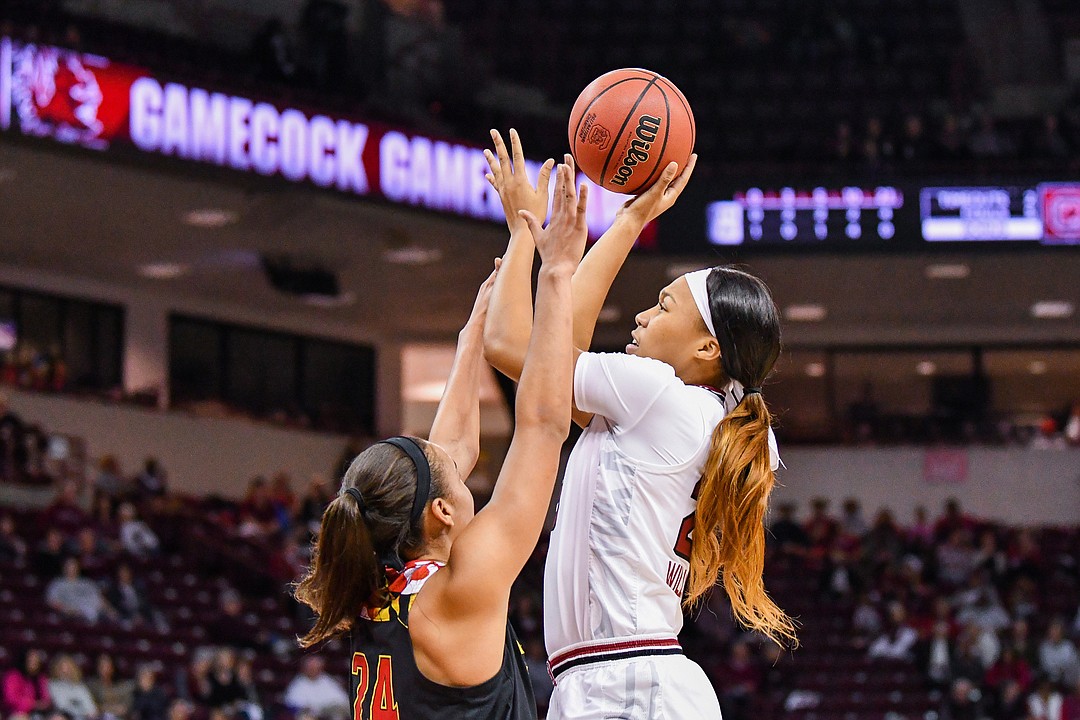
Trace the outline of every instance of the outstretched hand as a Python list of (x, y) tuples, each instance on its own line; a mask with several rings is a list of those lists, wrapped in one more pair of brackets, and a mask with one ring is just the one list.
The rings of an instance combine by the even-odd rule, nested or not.
[(545, 266), (552, 267), (566, 265), (575, 270), (584, 253), (588, 232), (586, 213), (588, 186), (584, 184), (575, 190), (575, 179), (572, 167), (564, 163), (557, 166), (555, 191), (550, 222), (543, 228), (540, 219), (530, 210), (521, 210), (518, 215), (527, 222), (537, 250)]
[(674, 204), (688, 183), (696, 165), (697, 155), (692, 153), (685, 168), (680, 173), (677, 162), (669, 163), (657, 181), (644, 193), (629, 200), (617, 213), (617, 217), (629, 217), (637, 221), (643, 226), (655, 219)]
[(494, 263), (494, 269), (480, 286), (468, 322), (483, 327), (485, 322), (494, 284), (501, 264), (501, 258), (495, 258)]
[(520, 211), (525, 210), (542, 219), (546, 217), (548, 206), (549, 178), (555, 161), (551, 159), (546, 160), (539, 170), (537, 183), (533, 186), (528, 177), (526, 171), (526, 164), (519, 135), (515, 129), (510, 129), (511, 150), (509, 154), (500, 132), (493, 129), (491, 135), (495, 148), (495, 154), (485, 148), (484, 152), (490, 171), (485, 177), (500, 196), (508, 225), (512, 229), (521, 219), (519, 215)]

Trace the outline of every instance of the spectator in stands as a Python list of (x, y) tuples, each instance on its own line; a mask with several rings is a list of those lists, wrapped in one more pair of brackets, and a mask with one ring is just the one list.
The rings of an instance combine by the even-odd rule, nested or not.
[(55, 708), (73, 720), (86, 720), (98, 716), (98, 709), (88, 687), (83, 681), (79, 667), (70, 655), (62, 654), (53, 659), (49, 681), (49, 693)]
[(34, 567), (36, 574), (43, 579), (51, 579), (60, 575), (63, 567), (63, 562), (68, 556), (65, 547), (65, 537), (58, 528), (49, 528), (35, 556)]
[(234, 647), (261, 651), (276, 648), (273, 636), (245, 614), (240, 596), (235, 590), (226, 589), (219, 596), (219, 611), (216, 617), (207, 623), (210, 636), (217, 642)]
[(129, 626), (134, 624), (145, 623), (162, 627), (165, 621), (154, 610), (148, 600), (143, 582), (139, 579), (135, 578), (130, 566), (126, 563), (122, 563), (117, 566), (115, 578), (109, 585), (105, 596), (108, 603), (116, 612), (118, 618), (122, 625)]
[(160, 548), (160, 542), (157, 536), (146, 523), (138, 519), (135, 507), (130, 503), (123, 503), (118, 510), (121, 543), (126, 552), (135, 557), (144, 559), (157, 554)]
[(877, 638), (881, 634), (882, 624), (882, 618), (875, 604), (868, 593), (864, 591), (860, 593), (852, 616), (853, 646), (860, 649), (865, 649), (873, 639)]
[(1080, 446), (1080, 402), (1075, 402), (1072, 406), (1069, 416), (1066, 421), (1064, 428), (1064, 434), (1068, 443), (1073, 446)]
[(1048, 676), (1040, 676), (1036, 684), (1036, 689), (1028, 698), (1028, 720), (1063, 720), (1062, 714), (1064, 699), (1062, 695), (1057, 689), (1053, 681)]
[(27, 546), (25, 541), (18, 534), (13, 516), (5, 511), (0, 517), (0, 562), (7, 563), (12, 563), (26, 559)]
[(262, 720), (264, 715), (255, 681), (253, 663), (250, 656), (245, 655), (238, 658), (235, 668), (235, 675), (236, 681), (242, 692), (243, 696), (237, 707), (237, 715), (244, 720)]
[(779, 517), (770, 526), (766, 541), (783, 554), (802, 555), (809, 544), (809, 539), (804, 529), (794, 520), (795, 508), (794, 503), (780, 503), (777, 509)]
[(988, 703), (987, 714), (990, 720), (1026, 720), (1028, 707), (1026, 700), (1026, 693), (1015, 680), (1006, 679), (996, 690), (988, 695)]
[(90, 519), (88, 515), (78, 504), (78, 490), (75, 482), (69, 480), (64, 483), (54, 499), (41, 515), (40, 520), (42, 527), (59, 529), (66, 534), (72, 535), (89, 523)]
[(818, 558), (822, 558), (829, 552), (837, 532), (837, 522), (827, 514), (829, 502), (826, 498), (819, 497), (812, 500), (811, 505), (811, 514), (805, 523), (804, 528), (811, 544), (811, 554)]
[(126, 720), (132, 708), (134, 685), (134, 681), (117, 679), (115, 664), (111, 655), (102, 652), (96, 660), (96, 676), (87, 683), (96, 705), (100, 711), (102, 720)]
[(1080, 720), (1080, 679), (1072, 687), (1070, 692), (1064, 697), (1062, 711), (1062, 720)]
[(1030, 625), (1026, 619), (1014, 619), (1006, 639), (1005, 644), (1012, 648), (1018, 656), (1023, 658), (1033, 669), (1039, 667), (1039, 649), (1030, 634)]
[(935, 521), (933, 528), (934, 541), (939, 542), (944, 542), (953, 535), (955, 531), (961, 529), (970, 532), (974, 532), (978, 524), (976, 520), (962, 511), (959, 499), (952, 497), (946, 500), (943, 507), (942, 515)]
[(842, 163), (846, 164), (850, 163), (855, 159), (856, 149), (851, 124), (847, 120), (843, 120), (837, 123), (835, 132), (829, 148), (829, 157)]
[(272, 17), (266, 21), (253, 40), (252, 57), (255, 64), (257, 78), (269, 82), (290, 82), (295, 79), (297, 70), (292, 43), (280, 18)]
[(953, 681), (952, 686), (942, 703), (939, 716), (941, 720), (981, 720), (983, 716), (981, 704), (981, 694), (974, 684), (970, 679), (961, 677)]
[(21, 419), (10, 409), (7, 395), (0, 392), (0, 480), (13, 481), (22, 481), (26, 462), (26, 450), (24, 440), (24, 425)]
[(1070, 147), (1060, 130), (1060, 121), (1057, 115), (1050, 113), (1043, 118), (1039, 131), (1035, 136), (1032, 143), (1032, 149), (1035, 156), (1050, 159), (1063, 159), (1070, 156)]
[(1015, 540), (1007, 550), (1009, 573), (1011, 578), (1026, 577), (1036, 582), (1040, 581), (1045, 571), (1045, 559), (1031, 529), (1023, 528), (1016, 533)]
[(868, 657), (872, 659), (878, 658), (900, 660), (911, 660), (918, 637), (917, 632), (907, 623), (907, 614), (903, 605), (898, 602), (891, 602), (888, 608), (888, 620), (885, 632), (872, 642), (868, 649)]
[(213, 659), (211, 672), (209, 676), (210, 692), (207, 703), (211, 709), (226, 717), (232, 717), (246, 700), (246, 693), (236, 676), (236, 650), (230, 647), (221, 647), (216, 650)]
[(173, 700), (169, 705), (167, 712), (167, 720), (191, 720), (195, 712), (195, 708), (193, 704), (186, 700), (178, 697)]
[(41, 649), (31, 648), (23, 651), (13, 666), (4, 673), (2, 685), (3, 693), (1, 709), (4, 716), (11, 720), (40, 720), (50, 709), (52, 705), (45, 668), (45, 654)]
[(301, 672), (289, 684), (285, 691), (283, 703), (295, 712), (305, 712), (321, 720), (345, 720), (350, 714), (350, 706), (349, 697), (344, 688), (333, 678), (325, 672), (325, 659), (316, 655), (306, 655), (301, 662)]
[(285, 525), (296, 515), (299, 505), (298, 499), (292, 488), (290, 476), (284, 472), (279, 472), (274, 476), (270, 493), (271, 502), (277, 510), (279, 517), (283, 518)]
[(851, 538), (860, 539), (869, 531), (869, 527), (862, 513), (861, 505), (857, 499), (853, 497), (849, 497), (844, 500), (842, 507), (842, 513), (838, 523), (840, 533)]
[(880, 117), (872, 116), (867, 121), (861, 147), (862, 153), (862, 159), (869, 168), (878, 168), (891, 162), (895, 154), (895, 147), (891, 138), (886, 135), (884, 125)]
[(157, 459), (153, 457), (149, 457), (145, 460), (143, 468), (135, 478), (134, 485), (135, 495), (141, 500), (145, 500), (163, 497), (167, 491), (167, 475)]
[(760, 689), (762, 680), (760, 667), (752, 656), (747, 642), (737, 642), (732, 645), (729, 658), (726, 663), (713, 670), (713, 684), (718, 688), (723, 717), (729, 720), (747, 720), (750, 716), (750, 704)]
[(986, 528), (979, 533), (979, 543), (976, 555), (976, 566), (980, 572), (984, 572), (991, 582), (999, 584), (1004, 580), (1009, 568), (1008, 556), (999, 545), (996, 532), (992, 529)]
[(106, 455), (101, 457), (98, 463), (98, 473), (94, 481), (94, 489), (97, 494), (116, 500), (124, 496), (127, 490), (127, 484), (122, 475), (117, 458), (113, 455)]
[(950, 113), (944, 116), (935, 140), (934, 152), (937, 159), (948, 162), (960, 160), (968, 156), (967, 141), (959, 120), (956, 116)]
[(998, 130), (995, 119), (988, 112), (983, 112), (979, 117), (977, 122), (978, 128), (971, 136), (968, 144), (970, 153), (975, 157), (981, 159), (1006, 157), (1015, 154), (1015, 149), (1007, 135)]
[(969, 530), (956, 529), (948, 536), (948, 540), (943, 544), (939, 545), (936, 551), (937, 579), (947, 588), (957, 588), (965, 585), (977, 565), (977, 554), (971, 546), (971, 538)]
[(906, 531), (906, 538), (909, 548), (913, 551), (920, 551), (930, 547), (933, 543), (934, 539), (934, 533), (933, 526), (929, 523), (927, 510), (924, 506), (920, 505), (915, 507), (914, 512), (914, 520), (912, 524)]
[(1039, 667), (1042, 673), (1053, 683), (1059, 683), (1070, 686), (1080, 679), (1080, 656), (1074, 643), (1065, 636), (1065, 624), (1063, 619), (1055, 618), (1050, 622), (1043, 640), (1039, 646)]
[(929, 638), (921, 642), (918, 647), (916, 653), (917, 660), (931, 687), (941, 690), (945, 689), (954, 678), (955, 657), (952, 638), (948, 621), (939, 620), (934, 625)]
[(897, 154), (901, 161), (908, 164), (920, 163), (926, 160), (929, 155), (929, 144), (925, 136), (925, 127), (922, 117), (916, 114), (909, 114), (905, 117), (903, 132), (899, 142)]
[(862, 539), (860, 565), (859, 571), (864, 583), (872, 582), (884, 567), (896, 564), (904, 550), (903, 537), (889, 510), (882, 508), (878, 513), (872, 526)]
[(93, 526), (88, 525), (81, 528), (76, 534), (71, 552), (79, 561), (79, 565), (84, 572), (92, 576), (97, 576), (105, 572), (111, 565), (114, 557), (107, 544), (97, 533)]
[(313, 475), (306, 494), (300, 504), (299, 513), (296, 519), (297, 524), (307, 527), (310, 532), (316, 532), (325, 508), (332, 498), (329, 493), (327, 480), (319, 475)]
[(81, 577), (79, 562), (74, 558), (67, 558), (63, 565), (63, 575), (51, 581), (46, 588), (46, 601), (51, 608), (65, 616), (86, 621), (90, 623), (96, 623), (104, 616), (112, 616), (116, 613), (109, 607), (97, 585), (88, 579)]
[(133, 693), (131, 720), (166, 720), (166, 714), (168, 706), (168, 699), (163, 689), (158, 682), (156, 672), (153, 666), (149, 664), (142, 664), (136, 669), (135, 684), (135, 689)]
[(1010, 625), (1010, 619), (996, 598), (996, 594), (992, 587), (987, 585), (982, 588), (973, 603), (957, 612), (957, 620), (975, 635), (983, 666), (988, 668), (995, 663), (1001, 653), (1001, 644), (997, 633)]
[(99, 536), (111, 546), (119, 547), (120, 534), (115, 514), (114, 501), (109, 497), (100, 493), (95, 496), (92, 515), (93, 526), (97, 531)]
[(256, 477), (249, 484), (247, 493), (239, 509), (239, 525), (237, 531), (241, 536), (260, 538), (271, 536), (282, 530), (282, 524), (277, 510), (274, 506), (265, 477)]
[(1006, 645), (1002, 650), (999, 658), (988, 670), (984, 679), (984, 684), (992, 690), (997, 690), (1004, 682), (1011, 681), (1016, 683), (1022, 692), (1027, 692), (1031, 686), (1032, 680), (1031, 668), (1023, 658), (1018, 655), (1012, 647)]
[(211, 690), (210, 678), (213, 662), (213, 649), (206, 647), (200, 647), (193, 651), (186, 671), (178, 671), (174, 686), (179, 697), (201, 706), (207, 706)]

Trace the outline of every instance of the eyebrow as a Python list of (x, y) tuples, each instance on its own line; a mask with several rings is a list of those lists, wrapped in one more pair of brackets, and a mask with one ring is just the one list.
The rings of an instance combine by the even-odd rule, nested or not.
[(676, 297), (666, 290), (661, 290), (660, 299), (662, 302), (666, 298), (670, 299), (674, 302), (677, 303)]

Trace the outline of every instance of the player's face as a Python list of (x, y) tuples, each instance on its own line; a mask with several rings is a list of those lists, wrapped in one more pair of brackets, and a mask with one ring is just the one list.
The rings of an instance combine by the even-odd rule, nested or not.
[(680, 277), (661, 291), (656, 305), (638, 314), (635, 319), (636, 326), (632, 333), (632, 342), (626, 346), (626, 353), (659, 360), (671, 365), (680, 376), (694, 357), (695, 352), (709, 336), (685, 278)]

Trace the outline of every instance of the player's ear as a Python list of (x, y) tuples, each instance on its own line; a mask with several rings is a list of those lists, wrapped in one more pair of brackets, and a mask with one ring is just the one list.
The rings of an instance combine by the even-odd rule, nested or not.
[(699, 359), (706, 362), (718, 362), (721, 356), (721, 352), (718, 340), (714, 337), (710, 335), (706, 335), (698, 344), (694, 355)]
[(453, 509), (452, 505), (443, 498), (437, 497), (431, 501), (428, 512), (436, 523), (442, 528), (446, 529), (454, 526), (455, 522)]

